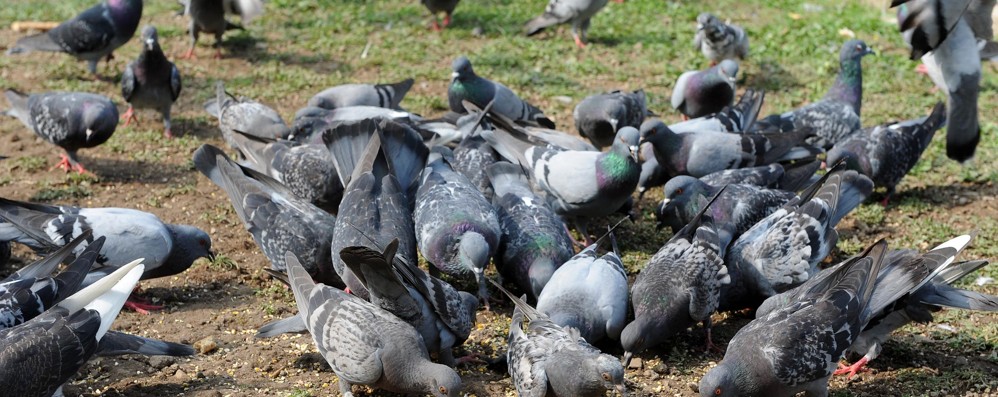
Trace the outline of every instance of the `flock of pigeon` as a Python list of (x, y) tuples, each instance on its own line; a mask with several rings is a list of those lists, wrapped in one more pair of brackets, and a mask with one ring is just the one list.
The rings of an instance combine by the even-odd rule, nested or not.
[[(237, 214), (271, 264), (270, 273), (293, 291), (299, 314), (261, 326), (258, 337), (307, 331), (335, 374), (343, 396), (356, 384), (402, 393), (459, 396), (464, 385), (453, 367), (478, 357), (454, 357), (454, 350), (469, 338), (480, 306), (490, 310), (490, 291), (500, 291), (515, 304), (504, 361), (520, 395), (597, 396), (613, 390), (625, 395), (624, 368), (632, 356), (702, 322), (710, 349), (712, 313), (755, 308), (756, 318), (730, 339), (723, 360), (703, 377), (698, 388), (702, 396), (825, 396), (832, 374), (854, 374), (879, 354), (891, 332), (912, 321), (927, 322), (940, 307), (998, 311), (998, 298), (953, 287), (952, 283), (988, 264), (983, 261), (954, 261), (974, 235), (960, 235), (925, 253), (889, 248), (883, 239), (838, 265), (820, 268), (837, 242), (836, 224), (880, 186), (890, 195), (947, 120), (947, 154), (960, 162), (971, 158), (979, 138), (976, 101), (981, 59), (965, 1), (898, 0), (900, 29), (950, 99), (919, 119), (861, 128), (862, 58), (873, 51), (861, 40), (845, 41), (839, 53), (840, 74), (823, 100), (780, 114), (758, 117), (766, 93), (750, 89), (735, 103), (735, 75), (749, 48), (745, 31), (705, 13), (699, 17), (696, 44), (713, 66), (678, 78), (671, 104), (689, 119), (672, 125), (650, 117), (643, 91), (614, 91), (585, 98), (573, 112), (581, 137), (557, 130), (553, 120), (505, 86), (476, 74), (468, 57), (455, 58), (447, 94), (450, 112), (438, 119), (425, 119), (398, 106), (413, 83), (342, 85), (319, 92), (289, 125), (267, 105), (227, 93), (221, 81), (204, 110), (217, 118), (222, 137), (239, 158), (206, 144), (193, 155), (194, 166), (227, 194)], [(93, 354), (193, 354), (191, 347), (109, 331), (123, 305), (143, 312), (157, 307), (126, 299), (139, 280), (179, 274), (201, 257), (213, 258), (210, 236), (196, 227), (163, 223), (155, 215), (131, 209), (56, 206), (0, 199), (0, 258), (7, 260), (10, 242), (22, 243), (45, 257), (0, 281), (0, 385), (21, 397), (59, 395), (63, 386)], [(9, 115), (66, 152), (61, 167), (85, 173), (75, 151), (106, 142), (118, 125), (118, 111), (111, 99), (88, 93), (51, 92), (27, 95), (8, 89)], [(19, 40), (8, 52), (60, 51), (88, 61), (90, 70), (133, 36), (142, 13), (142, 0), (108, 0), (49, 31)], [(595, 242), (586, 226), (613, 216), (631, 217), (635, 194), (663, 185), (665, 198), (656, 210), (661, 227), (671, 227), (674, 236), (650, 258), (629, 288), (612, 227)], [(122, 74), (122, 95), (129, 104), (126, 123), (136, 108), (162, 112), (167, 137), (171, 135), (170, 110), (181, 89), (180, 73), (161, 51), (154, 26), (142, 29), (142, 54)], [(224, 14), (237, 13), (247, 21), (263, 12), (258, 0), (188, 0), (185, 5), (193, 45), (202, 31), (220, 37), (232, 25)], [(571, 22), (576, 42), (582, 47), (590, 19), (607, 0), (551, 0), (543, 16), (526, 23), (527, 35), (557, 23)], [(432, 12), (446, 12), (446, 27), (457, 1), (423, 1)], [(609, 344), (623, 347), (623, 361), (594, 347)], [(472, 292), (462, 291), (439, 277), (475, 282)], [(862, 356), (854, 365), (835, 367), (847, 352)], [(581, 253), (566, 224), (574, 226), (585, 240)], [(488, 276), (493, 262), (501, 282)], [(428, 272), (418, 266), (420, 255), (429, 263)]]

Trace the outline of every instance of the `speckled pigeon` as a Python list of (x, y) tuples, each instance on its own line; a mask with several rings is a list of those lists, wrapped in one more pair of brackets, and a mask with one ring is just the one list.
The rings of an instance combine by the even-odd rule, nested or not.
[(576, 45), (580, 48), (584, 48), (587, 40), (586, 36), (590, 25), (591, 18), (608, 4), (608, 0), (549, 0), (543, 14), (528, 21), (525, 25), (524, 29), (527, 36), (538, 34), (548, 27), (560, 24), (571, 23), (572, 35)]
[[(493, 281), (495, 285), (513, 301), (515, 305), (510, 327), (507, 355), (508, 370), (518, 394), (522, 396), (569, 396), (590, 397), (605, 396), (606, 392), (613, 390), (625, 396), (624, 370), (619, 360), (602, 353), (584, 340), (576, 329), (557, 325), (549, 318)], [(524, 327), (524, 318), (530, 323)]]
[(544, 200), (532, 191), (527, 177), (519, 166), (506, 162), (498, 162), (488, 167), (487, 173), (495, 192), (493, 203), (497, 209), (502, 232), (502, 237), (497, 255), (497, 268), (504, 278), (513, 282), (522, 290), (535, 298), (539, 295), (556, 269), (573, 256), (573, 244), (564, 224), (546, 204)]
[(167, 138), (172, 137), (170, 113), (173, 104), (179, 96), (182, 87), (181, 78), (178, 70), (174, 64), (168, 60), (160, 47), (156, 28), (150, 25), (145, 27), (142, 32), (143, 47), (142, 51), (137, 59), (126, 66), (121, 82), (122, 96), (129, 105), (128, 109), (122, 117), (125, 121), (124, 127), (134, 118), (134, 109), (152, 109), (158, 111), (162, 116), (164, 124), (164, 134)]
[(674, 109), (678, 110), (685, 116), (691, 118), (703, 117), (720, 111), (726, 107), (732, 105), (735, 94), (735, 79), (739, 68), (738, 63), (730, 59), (726, 59), (717, 65), (702, 71), (686, 71), (677, 80), (672, 92), (671, 103)]
[(485, 108), (490, 102), (494, 101), (492, 111), (510, 118), (519, 123), (542, 126), (548, 128), (555, 128), (554, 122), (545, 116), (541, 110), (523, 100), (507, 87), (501, 84), (479, 76), (474, 72), (470, 60), (464, 56), (460, 56), (452, 62), (452, 79), (448, 89), (448, 102), (451, 111), (462, 113), (466, 111), (461, 101), (467, 100), (479, 108)]
[(344, 286), (333, 267), (331, 255), (331, 243), (336, 225), (334, 216), (302, 199), (298, 198), (279, 182), (263, 174), (238, 165), (216, 147), (205, 144), (194, 153), (193, 160), (195, 167), (223, 190), (230, 200), (236, 213), (266, 257), (270, 260), (272, 270), (285, 271), (284, 252), (291, 252), (304, 259), (306, 268), (317, 281), (331, 286)]
[(720, 186), (734, 184), (743, 184), (795, 192), (800, 190), (813, 182), (813, 178), (820, 167), (820, 161), (803, 161), (785, 165), (777, 163), (761, 166), (718, 171), (698, 178), (709, 185)]
[(212, 46), (216, 48), (215, 58), (220, 59), (222, 55), (221, 51), (222, 37), (227, 30), (243, 30), (242, 26), (229, 22), (225, 17), (226, 8), (222, 0), (187, 0), (187, 5), (184, 13), (191, 19), (187, 29), (191, 39), (191, 44), (187, 52), (180, 57), (183, 59), (190, 59), (195, 57), (194, 51), (201, 32), (212, 34), (215, 36), (215, 42)]
[(745, 59), (749, 52), (749, 41), (744, 29), (736, 25), (723, 23), (716, 17), (709, 13), (701, 13), (697, 18), (697, 32), (694, 39), (694, 44), (713, 65), (727, 59)]
[(414, 328), (394, 315), (362, 299), (337, 289), (315, 283), (290, 252), (286, 260), (289, 278), (299, 310), (299, 316), (303, 318), (322, 357), (327, 361), (338, 378), (340, 393), (344, 396), (352, 396), (351, 385), (358, 384), (400, 393), (455, 397), (461, 395), (462, 381), (455, 371), (446, 365), (432, 363), (422, 338)]
[(485, 271), (498, 249), (501, 231), (496, 209), (466, 177), (453, 169), (450, 162), (444, 157), (434, 154), (422, 172), (421, 181), (416, 196), (414, 218), (418, 247), (424, 258), (433, 265), (430, 272), (441, 271), (453, 276), (472, 276), (478, 284), (478, 296), (488, 308), (488, 295)]
[(844, 160), (847, 166), (869, 177), (877, 187), (887, 188), (887, 195), (883, 201), (886, 205), (888, 198), (895, 192), (896, 186), (907, 173), (915, 166), (923, 152), (927, 149), (935, 132), (946, 123), (945, 108), (940, 102), (933, 109), (929, 116), (914, 120), (889, 123), (864, 129), (832, 148), (828, 153), (826, 162), (832, 164)]
[(107, 0), (84, 11), (73, 18), (60, 24), (52, 30), (19, 39), (15, 45), (7, 50), (8, 55), (37, 51), (64, 52), (88, 63), (88, 71), (96, 76), (97, 63), (103, 58), (112, 59), (112, 52), (130, 40), (136, 31), (142, 14), (143, 0)]
[(24, 94), (9, 88), (5, 93), (11, 107), (2, 114), (15, 117), (41, 138), (65, 150), (62, 160), (56, 166), (67, 171), (74, 170), (80, 173), (87, 172), (79, 161), (76, 153), (79, 149), (95, 147), (107, 141), (116, 129), (118, 122), (118, 110), (112, 101), (106, 97), (94, 94), (75, 92), (50, 92), (35, 94)]
[(307, 105), (331, 110), (338, 108), (353, 106), (374, 106), (398, 110), (402, 110), (399, 104), (415, 81), (410, 78), (397, 83), (387, 84), (346, 84), (332, 87), (319, 92), (308, 101)]
[(265, 139), (287, 138), (291, 131), (278, 113), (270, 107), (245, 97), (235, 97), (227, 93), (222, 82), (218, 81), (216, 85), (216, 97), (204, 104), (205, 110), (210, 114), (218, 119), (223, 138), (233, 148), (237, 147), (232, 138), (233, 132), (237, 130), (247, 134)]
[[(453, 12), (460, 0), (421, 0), (420, 2), (429, 10), (432, 15), (433, 19), (431, 27), (434, 31), (439, 31), (446, 27), (450, 24)], [(442, 12), (446, 15), (445, 16), (441, 24), (438, 19), (438, 14)]]
[(454, 157), (453, 168), (469, 179), (478, 189), (486, 199), (491, 201), (494, 196), (494, 191), (486, 173), (487, 167), (499, 161), (499, 155), (488, 143), (481, 135), (476, 132), (464, 137), (453, 151)]
[(862, 75), (861, 60), (863, 56), (874, 53), (862, 40), (850, 40), (843, 44), (839, 55), (840, 69), (835, 82), (822, 99), (791, 111), (780, 114), (771, 115), (756, 122), (755, 128), (766, 131), (791, 131), (806, 127), (812, 127), (816, 137), (809, 139), (809, 143), (827, 149), (849, 136), (860, 128), (860, 115), (862, 99)]
[(592, 95), (582, 100), (575, 108), (573, 114), (576, 127), (580, 134), (590, 140), (597, 148), (601, 149), (611, 145), (619, 128), (626, 126), (639, 128), (648, 112), (644, 90), (638, 90), (631, 92), (624, 92), (616, 90), (602, 94)]

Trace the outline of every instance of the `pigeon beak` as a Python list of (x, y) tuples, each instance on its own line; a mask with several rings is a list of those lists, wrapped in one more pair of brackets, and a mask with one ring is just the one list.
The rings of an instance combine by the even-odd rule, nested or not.
[(89, 140), (91, 136), (92, 136), (94, 131), (93, 130), (88, 128), (85, 132), (86, 139)]
[(697, 26), (697, 30), (699, 31), (704, 29), (704, 25), (702, 23), (698, 23)]
[(629, 150), (631, 158), (636, 162), (640, 161), (639, 160), (638, 156), (639, 152), (639, 146), (629, 146)]
[(214, 262), (216, 258), (216, 254), (213, 252), (209, 250), (207, 254), (207, 259), (208, 257), (209, 261)]
[(668, 205), (669, 204), (671, 200), (668, 198), (664, 198), (661, 203), (660, 206), (660, 207), (664, 207)]
[(628, 351), (626, 353), (625, 351), (622, 361), (623, 367), (627, 367), (631, 361), (633, 354), (632, 352)]
[(459, 73), (457, 72), (452, 72), (451, 77), (452, 79), (456, 79), (459, 75)]
[(145, 41), (147, 49), (152, 50), (155, 43), (155, 40), (151, 39), (153, 38), (149, 38), (145, 40)]
[(624, 384), (620, 384), (615, 386), (616, 390), (619, 392), (622, 397), (626, 397), (627, 396), (626, 387)]

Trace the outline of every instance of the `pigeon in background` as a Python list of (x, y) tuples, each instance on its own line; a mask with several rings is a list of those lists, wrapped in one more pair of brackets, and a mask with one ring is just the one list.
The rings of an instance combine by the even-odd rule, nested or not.
[(701, 13), (697, 18), (697, 32), (694, 39), (694, 44), (696, 48), (700, 49), (704, 56), (711, 61), (711, 66), (715, 65), (726, 59), (736, 59), (743, 60), (747, 57), (749, 50), (749, 41), (744, 29), (736, 25), (726, 24), (710, 13)]
[(580, 48), (586, 48), (587, 34), (592, 17), (608, 4), (608, 0), (549, 0), (543, 14), (527, 22), (524, 29), (527, 36), (531, 36), (539, 33), (549, 27), (560, 24), (571, 23), (572, 35), (576, 45)]
[(494, 102), (491, 108), (492, 112), (500, 114), (520, 123), (530, 124), (555, 129), (555, 123), (545, 116), (541, 110), (523, 100), (507, 87), (479, 76), (475, 73), (468, 58), (464, 56), (460, 56), (452, 62), (452, 79), (448, 89), (448, 99), (450, 110), (460, 113), (465, 113), (465, 108), (461, 102), (466, 100), (479, 108), (486, 108), (490, 102)]
[(771, 115), (756, 122), (755, 129), (766, 131), (790, 131), (805, 127), (812, 127), (816, 137), (809, 139), (809, 143), (827, 150), (853, 133), (860, 129), (860, 115), (862, 100), (862, 75), (861, 60), (863, 56), (874, 53), (865, 42), (858, 40), (849, 40), (843, 44), (839, 54), (840, 69), (835, 82), (822, 99), (799, 108), (782, 114)]
[(137, 59), (126, 66), (121, 82), (122, 96), (129, 105), (128, 109), (122, 117), (125, 121), (125, 128), (134, 117), (134, 109), (152, 109), (158, 111), (162, 116), (164, 124), (164, 135), (168, 138), (172, 138), (170, 113), (173, 104), (179, 96), (182, 87), (181, 78), (178, 70), (174, 64), (168, 60), (159, 45), (157, 29), (150, 25), (143, 28), (142, 37), (143, 44), (142, 51)]
[(933, 109), (930, 115), (919, 119), (885, 124), (864, 129), (832, 148), (828, 153), (826, 163), (833, 164), (843, 160), (849, 169), (855, 170), (869, 177), (877, 187), (883, 187), (888, 190), (883, 202), (886, 205), (888, 199), (894, 194), (896, 186), (901, 180), (917, 163), (922, 153), (927, 149), (936, 131), (946, 123), (945, 106), (939, 102)]
[(973, 0), (892, 0), (890, 7), (898, 7), (898, 22), (900, 31), (906, 36), (906, 40), (911, 47), (910, 59), (915, 60), (936, 49), (943, 43), (956, 28), (959, 22), (963, 17)]
[(223, 3), (226, 14), (239, 16), (243, 24), (247, 24), (251, 22), (262, 15), (264, 11), (264, 0), (224, 0)]
[[(433, 19), (431, 27), (434, 31), (440, 31), (451, 23), (451, 19), (453, 12), (460, 0), (420, 0), (423, 5), (429, 10), (432, 15)], [(439, 21), (438, 14), (442, 12), (446, 14), (441, 25)]]
[(223, 138), (233, 148), (238, 147), (233, 138), (234, 131), (238, 131), (264, 139), (288, 138), (291, 131), (278, 113), (272, 108), (248, 98), (242, 97), (237, 98), (226, 92), (222, 81), (217, 81), (216, 86), (216, 97), (205, 103), (204, 107), (207, 112), (218, 119)]
[(215, 55), (216, 60), (222, 58), (221, 46), (224, 33), (229, 30), (243, 30), (242, 26), (229, 22), (225, 17), (226, 8), (222, 0), (187, 0), (187, 5), (184, 14), (190, 17), (190, 22), (187, 29), (191, 39), (191, 44), (187, 52), (180, 59), (191, 59), (195, 57), (194, 51), (201, 32), (209, 33), (215, 35), (215, 42), (213, 46), (216, 50)]
[(84, 11), (73, 18), (60, 24), (52, 30), (19, 39), (15, 45), (7, 50), (8, 55), (27, 53), (35, 51), (64, 52), (88, 63), (88, 72), (97, 76), (97, 64), (102, 58), (112, 59), (112, 52), (130, 40), (137, 29), (142, 14), (143, 0), (107, 0)]
[(307, 106), (317, 107), (330, 110), (340, 108), (354, 106), (374, 106), (397, 110), (404, 110), (398, 105), (413, 85), (414, 80), (410, 78), (397, 83), (387, 84), (347, 84), (335, 86), (324, 90), (316, 94), (308, 101)]
[(535, 298), (540, 294), (557, 268), (570, 259), (574, 254), (573, 244), (564, 224), (543, 200), (534, 193), (522, 168), (517, 165), (506, 162), (498, 162), (487, 167), (487, 173), (495, 192), (493, 203), (497, 210), (502, 232), (502, 236), (496, 258), (496, 266), (502, 276), (516, 284), (520, 289)]
[(592, 95), (582, 100), (575, 108), (573, 114), (576, 127), (580, 134), (589, 139), (599, 150), (611, 145), (618, 129), (625, 126), (639, 128), (648, 112), (644, 90), (637, 90), (629, 93), (616, 90), (602, 94)]
[(720, 111), (733, 103), (736, 89), (735, 82), (739, 67), (737, 62), (726, 58), (718, 64), (702, 71), (686, 71), (677, 80), (672, 93), (671, 102), (673, 108), (679, 110), (685, 117), (694, 118), (706, 116)]
[(50, 92), (35, 94), (25, 94), (9, 88), (5, 93), (11, 107), (2, 113), (16, 118), (41, 138), (64, 149), (65, 153), (59, 163), (55, 166), (68, 172), (72, 170), (81, 173), (88, 172), (79, 161), (76, 153), (79, 149), (95, 147), (107, 141), (116, 129), (118, 122), (118, 110), (114, 103), (106, 97), (94, 94), (74, 92)]

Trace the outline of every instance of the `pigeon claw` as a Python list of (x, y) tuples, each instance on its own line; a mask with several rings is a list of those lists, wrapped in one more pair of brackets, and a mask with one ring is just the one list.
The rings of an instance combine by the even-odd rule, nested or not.
[[(431, 29), (432, 30), (436, 32), (440, 32), (442, 29), (438, 21), (436, 16), (434, 16), (434, 18), (430, 27)], [(446, 26), (446, 25), (447, 24), (443, 25)]]
[(125, 302), (124, 307), (128, 308), (140, 314), (145, 315), (149, 315), (151, 311), (163, 310), (163, 306), (159, 305), (155, 305), (143, 303), (136, 301), (130, 299)]
[(575, 43), (578, 48), (583, 49), (587, 46), (586, 45), (581, 39), (579, 35), (575, 34), (573, 34), (573, 36)]
[(122, 115), (121, 120), (124, 120), (124, 125), (123, 123), (122, 127), (127, 127), (133, 120), (137, 122), (137, 118), (135, 115), (133, 107), (130, 105), (125, 113)]
[(451, 17), (450, 13), (448, 13), (446, 14), (442, 24), (442, 27), (445, 28), (449, 26), (451, 22)]
[(194, 52), (195, 48), (192, 46), (189, 50), (179, 57), (182, 59), (196, 59), (196, 57)]
[(170, 129), (165, 129), (164, 132), (164, 136), (169, 139), (171, 139), (175, 137)]
[(832, 375), (839, 375), (848, 374), (848, 379), (852, 379), (858, 372), (864, 372), (869, 370), (865, 366), (869, 361), (867, 357), (863, 357), (855, 363), (849, 366), (844, 365), (839, 362), (839, 368)]
[(74, 167), (67, 156), (62, 153), (60, 162), (59, 162), (50, 168), (49, 171), (51, 171), (57, 168), (64, 170), (66, 172), (70, 172)]
[(926, 64), (924, 63), (920, 63), (915, 69), (915, 70), (918, 74), (927, 75), (928, 75), (928, 68)]

